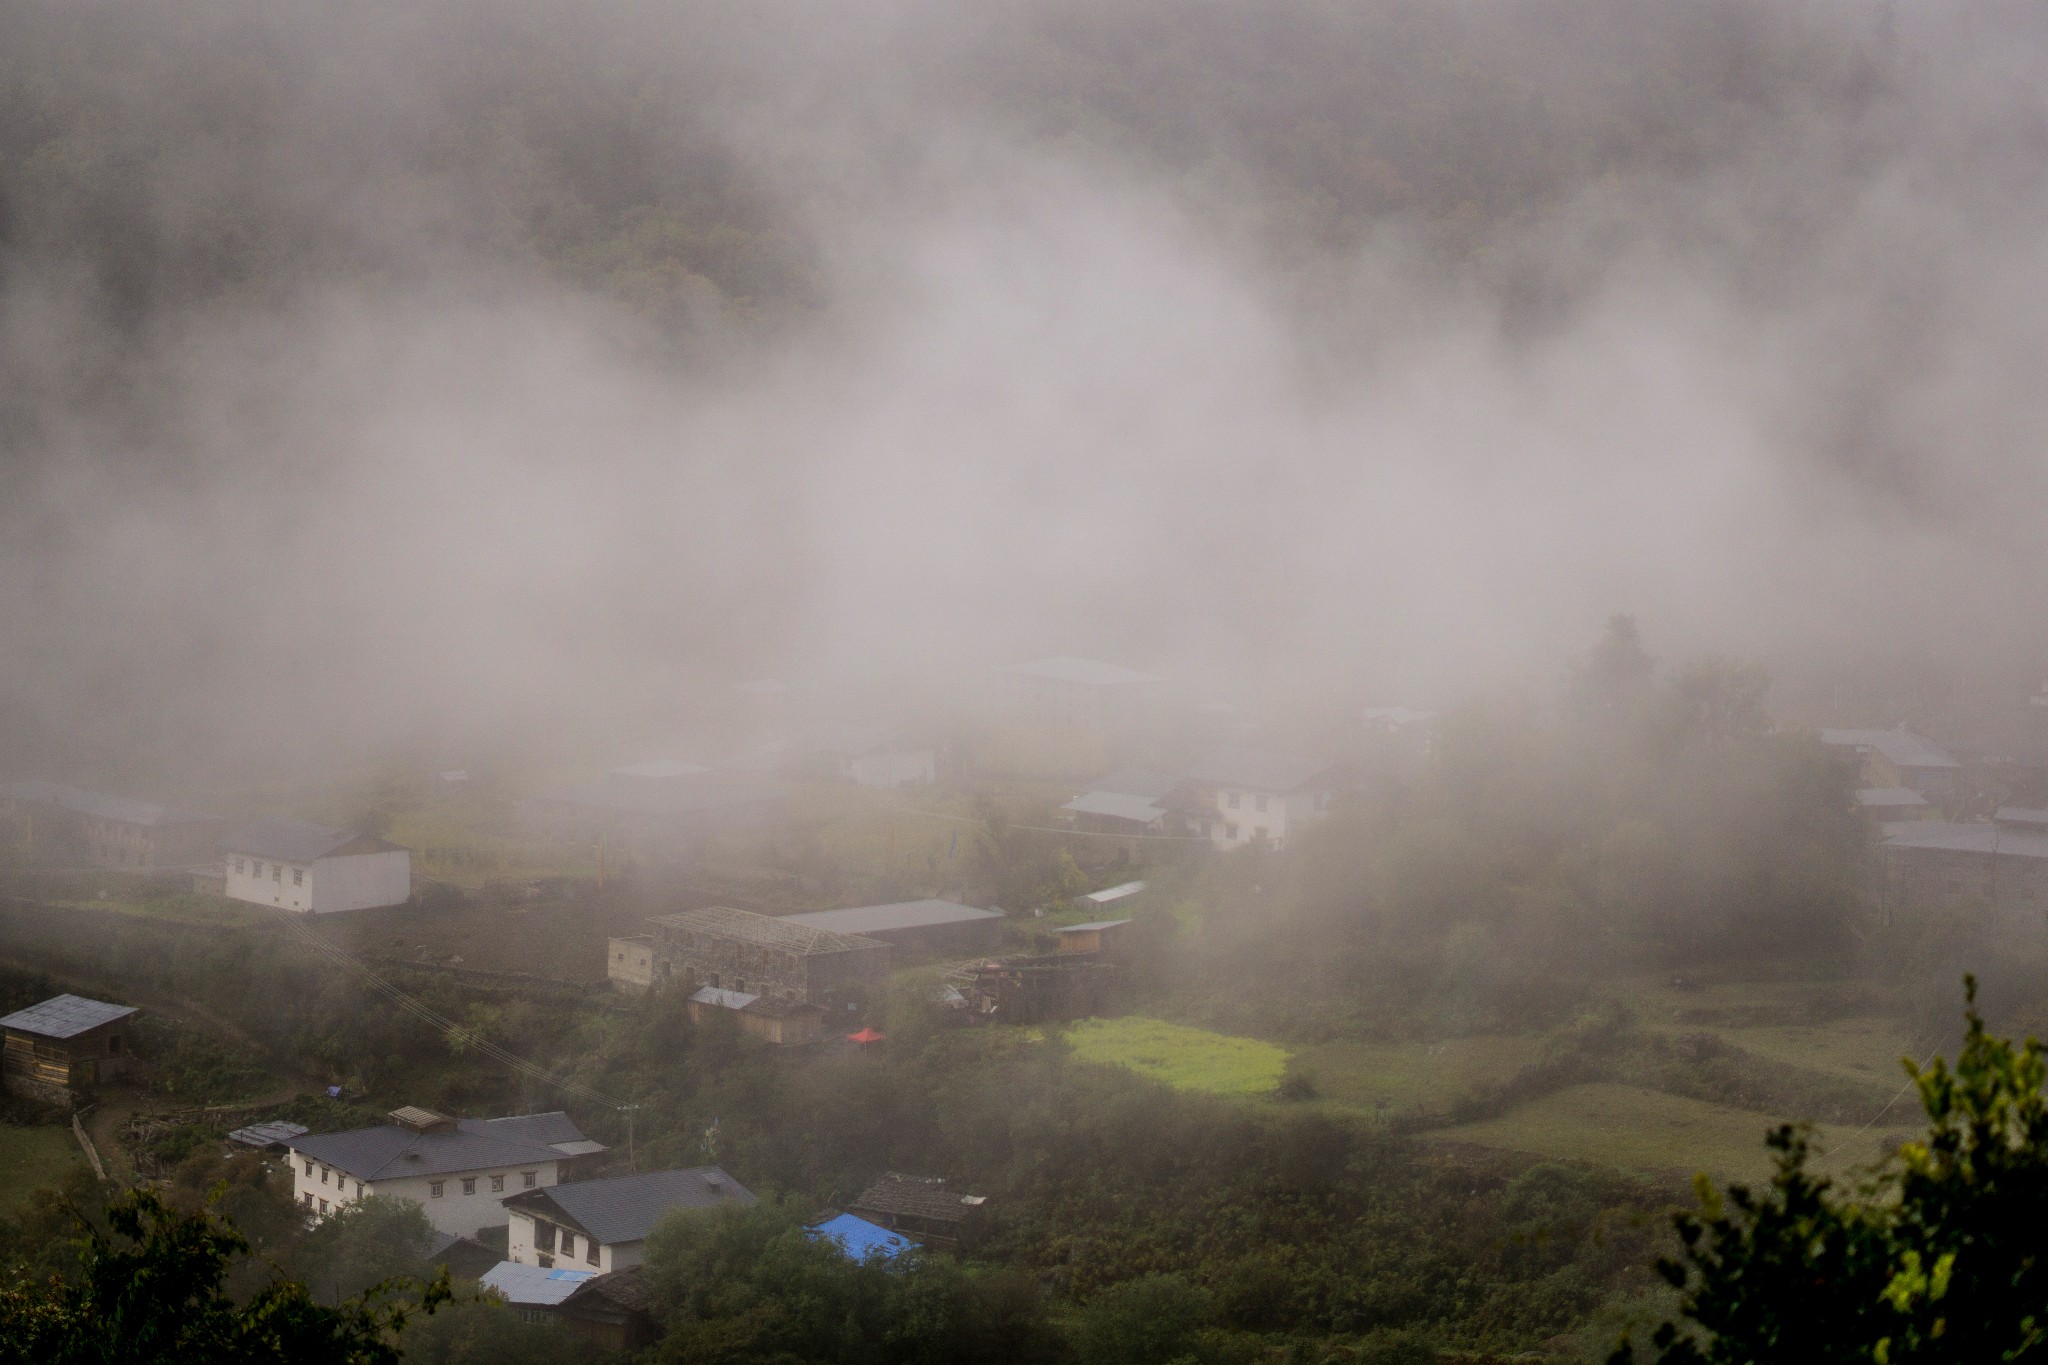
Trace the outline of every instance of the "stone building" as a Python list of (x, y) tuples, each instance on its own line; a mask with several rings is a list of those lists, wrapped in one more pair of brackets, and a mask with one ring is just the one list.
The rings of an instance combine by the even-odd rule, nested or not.
[(76, 1092), (125, 1073), (130, 1053), (129, 1024), (137, 1009), (65, 994), (0, 1018), (0, 1035), (4, 1035), (4, 1051), (0, 1051), (0, 1075), (9, 1094), (70, 1107)]
[(149, 872), (189, 868), (215, 861), (215, 844), (227, 828), (220, 819), (140, 800), (85, 791), (48, 782), (32, 781), (0, 785), (0, 813), (13, 827), (15, 841), (38, 861)]
[(701, 907), (652, 918), (652, 980), (689, 976), (698, 988), (707, 986), (788, 1004), (813, 1005), (834, 1013), (853, 1013), (863, 1009), (885, 981), (891, 966), (890, 946), (872, 939), (793, 924), (777, 918), (725, 907)]
[(1952, 903), (1975, 903), (1992, 909), (2013, 925), (2048, 930), (2048, 810), (2005, 807), (1991, 821), (1951, 822), (1920, 820), (1885, 824), (1878, 850), (1882, 863), (1882, 895), (1886, 910), (1930, 908)]

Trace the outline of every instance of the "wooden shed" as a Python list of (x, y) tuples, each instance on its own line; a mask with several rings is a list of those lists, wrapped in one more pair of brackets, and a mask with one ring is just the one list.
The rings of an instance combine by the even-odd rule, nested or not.
[(0, 1076), (8, 1093), (70, 1107), (77, 1091), (125, 1073), (130, 1052), (129, 1024), (136, 1008), (64, 994), (0, 1018), (0, 1035), (4, 1035), (4, 1051), (0, 1051)]
[(1057, 951), (1061, 954), (1091, 954), (1116, 955), (1123, 946), (1124, 933), (1132, 921), (1127, 919), (1097, 921), (1064, 927), (1057, 930)]

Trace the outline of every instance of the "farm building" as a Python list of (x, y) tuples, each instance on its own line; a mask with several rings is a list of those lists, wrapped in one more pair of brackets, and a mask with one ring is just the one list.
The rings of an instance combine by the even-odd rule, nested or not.
[(737, 1021), (742, 1031), (776, 1045), (797, 1045), (817, 1042), (823, 1035), (824, 1012), (821, 1007), (708, 986), (699, 988), (689, 996), (685, 1006), (693, 1023), (703, 1024), (719, 1012), (729, 1012)]
[(1906, 787), (1937, 804), (1949, 803), (1961, 793), (1962, 764), (1939, 746), (1901, 726), (1894, 729), (1821, 729), (1820, 738), (1827, 746), (1853, 751), (1860, 762), (1864, 786), (1875, 788)]
[(1930, 908), (1957, 902), (1981, 904), (1999, 911), (2009, 924), (2034, 929), (2048, 928), (2048, 810), (2004, 807), (1989, 821), (1955, 823), (1936, 820), (1907, 820), (1884, 825), (1878, 851), (1883, 867), (1883, 897), (1885, 906)]
[(289, 1143), (295, 1198), (317, 1214), (327, 1214), (372, 1195), (413, 1200), (421, 1205), (434, 1228), (457, 1237), (472, 1237), (482, 1229), (507, 1223), (503, 1202), (507, 1195), (550, 1186), (574, 1175), (607, 1148), (585, 1136), (565, 1113), (555, 1112), (485, 1120), (455, 1119), (414, 1106), (392, 1111), (389, 1124), (337, 1133), (298, 1137)]
[(654, 940), (649, 934), (609, 938), (607, 947), (608, 979), (618, 988), (628, 991), (641, 991), (651, 987), (654, 981)]
[(137, 1009), (65, 993), (0, 1018), (0, 1076), (9, 1094), (70, 1107), (78, 1091), (124, 1074), (130, 1053), (129, 1022)]
[(1121, 952), (1127, 927), (1133, 922), (1129, 919), (1111, 919), (1068, 926), (1057, 929), (1057, 950), (1059, 954), (1100, 954), (1114, 956)]
[(14, 827), (19, 844), (39, 862), (146, 871), (186, 869), (211, 862), (226, 825), (214, 817), (174, 809), (156, 803), (89, 792), (49, 782), (31, 781), (0, 785), (0, 813)]
[(585, 1270), (544, 1269), (507, 1260), (497, 1264), (479, 1278), (482, 1285), (497, 1292), (523, 1322), (550, 1323), (607, 1351), (623, 1355), (643, 1350), (659, 1337), (652, 1290), (638, 1266), (602, 1275)]
[(600, 783), (556, 789), (529, 797), (520, 805), (520, 820), (532, 837), (546, 841), (583, 844), (602, 842), (622, 855), (657, 864), (684, 860), (697, 854), (708, 840), (723, 834), (765, 827), (780, 818), (785, 806), (782, 795), (758, 780), (714, 771), (699, 764), (662, 759), (614, 768)]
[(1181, 827), (1169, 799), (1182, 783), (1179, 778), (1145, 769), (1124, 768), (1090, 782), (1089, 789), (1063, 805), (1062, 809), (1078, 829), (1099, 833), (1128, 834), (1157, 834)]
[(888, 944), (900, 954), (978, 954), (999, 949), (1004, 914), (941, 899), (926, 900), (792, 914), (778, 917), (783, 923), (874, 939)]
[(1070, 657), (1052, 657), (1013, 665), (1003, 670), (1010, 706), (1020, 718), (1034, 724), (1058, 728), (1101, 730), (1117, 728), (1134, 720), (1141, 711), (1155, 704), (1164, 679), (1110, 663)]
[(971, 1239), (987, 1201), (984, 1196), (962, 1193), (947, 1186), (943, 1178), (913, 1176), (890, 1172), (880, 1177), (848, 1206), (847, 1212), (875, 1225), (937, 1249), (952, 1250)]
[(1351, 785), (1337, 766), (1322, 761), (1243, 747), (1231, 747), (1212, 751), (1190, 769), (1185, 790), (1190, 809), (1219, 849), (1232, 849), (1256, 843), (1278, 851), (1302, 825), (1324, 818), (1331, 798)]
[(696, 983), (786, 1003), (815, 1005), (835, 1012), (858, 1011), (881, 985), (891, 966), (889, 945), (876, 940), (788, 923), (781, 919), (726, 907), (701, 907), (653, 917), (653, 979), (688, 976)]
[(757, 1198), (719, 1166), (706, 1166), (570, 1182), (519, 1192), (503, 1200), (510, 1221), (507, 1256), (515, 1263), (546, 1268), (563, 1267), (608, 1273), (638, 1265), (645, 1260), (645, 1238), (662, 1217), (676, 1209), (705, 1209), (727, 1204), (752, 1205)]
[(224, 855), (224, 895), (233, 899), (305, 913), (328, 913), (403, 904), (412, 897), (409, 851), (370, 835), (290, 819), (276, 818), (260, 821), (229, 834), (218, 844)]

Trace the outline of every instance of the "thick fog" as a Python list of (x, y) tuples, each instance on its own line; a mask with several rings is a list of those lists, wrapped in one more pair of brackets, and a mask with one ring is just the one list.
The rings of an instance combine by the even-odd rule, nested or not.
[[(1630, 5), (1362, 6), (1350, 13), (1134, 7), (1120, 19), (1049, 3), (984, 20), (939, 6), (579, 7), (544, 18), (384, 7), (17, 8), (9, 115), (0, 289), (0, 758), (10, 766), (208, 763), (233, 769), (512, 732), (633, 735), (715, 714), (735, 682), (762, 676), (915, 703), (969, 692), (992, 666), (1045, 653), (1093, 655), (1175, 676), (1196, 696), (1437, 704), (1501, 682), (1550, 678), (1610, 612), (1635, 612), (1660, 654), (1743, 653), (1787, 680), (1924, 654), (2018, 687), (2048, 662), (2042, 625), (2048, 187), (2041, 20), (2018, 7), (1728, 4), (1682, 5), (1639, 47)], [(549, 254), (589, 205), (553, 206), (579, 155), (528, 166), (532, 126), (599, 106), (628, 131), (587, 155), (649, 160), (612, 178), (742, 200), (794, 266), (750, 297), (687, 275), (645, 281), (662, 317)], [(1275, 168), (1274, 146), (1340, 153), (1374, 134), (1414, 155), (1345, 172), (1404, 187), (1376, 212), (1370, 187), (1320, 212), (1315, 165)], [(104, 148), (145, 148), (107, 176), (134, 241), (79, 245), (113, 210), (64, 198)], [(1226, 36), (1184, 49), (1258, 65), (1161, 73), (1141, 49), (1160, 35), (1208, 25)], [(1392, 54), (1351, 70), (1313, 61), (1323, 22), (1361, 52)], [(1505, 94), (1477, 109), (1421, 81), (1446, 68)], [(454, 121), (471, 140), (448, 158), (421, 153)], [(1425, 183), (1451, 165), (1492, 201)]]

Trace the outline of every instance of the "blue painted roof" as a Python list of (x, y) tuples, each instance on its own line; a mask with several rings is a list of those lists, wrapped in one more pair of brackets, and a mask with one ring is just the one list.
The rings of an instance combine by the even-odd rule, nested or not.
[(885, 1261), (892, 1260), (917, 1246), (902, 1236), (852, 1214), (842, 1214), (809, 1229), (806, 1233), (814, 1239), (828, 1239), (837, 1243), (842, 1251), (851, 1259), (864, 1261), (875, 1256)]

